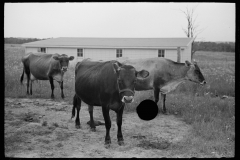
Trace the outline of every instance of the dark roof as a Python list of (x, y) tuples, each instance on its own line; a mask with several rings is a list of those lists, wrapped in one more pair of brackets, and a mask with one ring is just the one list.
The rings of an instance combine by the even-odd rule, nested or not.
[(169, 47), (187, 47), (193, 40), (193, 38), (81, 38), (65, 37), (61, 37), (59, 38), (55, 38), (44, 40), (27, 43), (26, 43), (21, 46), (32, 47), (76, 47), (95, 48), (148, 48)]

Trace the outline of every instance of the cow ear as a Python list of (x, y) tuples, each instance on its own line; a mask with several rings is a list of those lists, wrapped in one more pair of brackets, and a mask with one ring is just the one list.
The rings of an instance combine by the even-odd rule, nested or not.
[(185, 62), (185, 64), (188, 68), (191, 64), (187, 59)]
[(197, 64), (197, 63), (194, 58), (192, 62), (193, 64)]
[(120, 66), (121, 64), (117, 62), (116, 62), (114, 63), (113, 64), (114, 72), (117, 73), (120, 71), (121, 67)]
[(137, 78), (145, 78), (149, 76), (149, 72), (145, 70), (140, 70), (142, 71), (137, 72)]
[(69, 59), (70, 61), (74, 59), (74, 56), (70, 56)]
[(54, 57), (53, 55), (53, 59), (58, 60), (59, 60), (59, 58), (56, 54)]

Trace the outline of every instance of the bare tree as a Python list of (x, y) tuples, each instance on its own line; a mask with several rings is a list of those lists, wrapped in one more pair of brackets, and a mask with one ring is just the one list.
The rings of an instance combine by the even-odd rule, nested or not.
[(192, 59), (195, 52), (196, 52), (196, 48), (194, 46), (194, 42), (196, 38), (198, 35), (199, 34), (204, 30), (202, 29), (198, 29), (199, 25), (197, 24), (196, 23), (197, 16), (195, 16), (195, 13), (194, 13), (197, 6), (196, 6), (192, 8), (185, 7), (187, 8), (184, 10), (179, 10), (185, 15), (187, 22), (187, 26), (186, 28), (182, 28), (187, 37), (193, 37), (192, 47), (190, 48), (192, 48), (191, 53), (191, 57)]

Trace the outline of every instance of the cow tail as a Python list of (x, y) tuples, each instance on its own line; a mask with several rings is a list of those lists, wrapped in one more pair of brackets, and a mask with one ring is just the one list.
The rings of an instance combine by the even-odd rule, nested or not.
[(25, 71), (23, 66), (23, 72), (20, 79), (20, 83), (22, 84), (24, 77), (24, 73)]
[(75, 111), (77, 104), (77, 98), (76, 93), (73, 98), (73, 102), (72, 115), (71, 119), (75, 117)]

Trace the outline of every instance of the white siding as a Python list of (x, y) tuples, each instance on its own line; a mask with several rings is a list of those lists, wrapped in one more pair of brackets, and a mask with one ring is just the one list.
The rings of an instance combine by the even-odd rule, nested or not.
[(187, 60), (191, 62), (191, 44), (187, 47), (183, 49), (185, 50), (182, 50), (182, 54), (181, 63), (185, 63), (186, 59)]
[[(116, 59), (116, 48), (83, 48), (83, 57), (77, 57), (77, 49), (79, 48), (66, 48), (60, 47), (62, 48), (53, 47), (47, 48), (46, 46), (46, 53), (54, 54), (55, 53), (61, 54), (65, 54), (69, 56), (74, 56), (74, 60), (69, 64), (74, 64), (84, 59), (85, 58), (90, 58), (94, 60), (112, 60)], [(145, 58), (149, 58), (158, 57), (158, 49), (128, 49), (120, 48), (118, 49), (122, 49), (122, 57), (127, 57), (131, 59)], [(185, 60), (191, 61), (191, 45), (189, 45), (189, 46), (185, 48), (181, 48), (181, 63), (185, 63)], [(165, 57), (174, 61), (177, 61), (177, 48), (175, 49), (165, 49)], [(38, 48), (36, 47), (26, 47), (26, 53), (33, 52), (38, 52)]]
[(173, 60), (173, 61), (177, 62), (177, 49), (168, 49), (166, 50), (165, 51), (165, 58)]
[(32, 48), (34, 47), (29, 48), (31, 47), (26, 47), (25, 49), (25, 53), (33, 52), (34, 53), (38, 52), (38, 48)]
[(116, 59), (116, 49), (92, 49), (88, 48), (90, 49), (86, 48), (88, 49), (84, 49), (84, 58), (90, 58), (94, 60), (112, 60)]
[(127, 57), (131, 59), (147, 58), (157, 57), (158, 55), (158, 50), (154, 49), (123, 49), (123, 57)]

